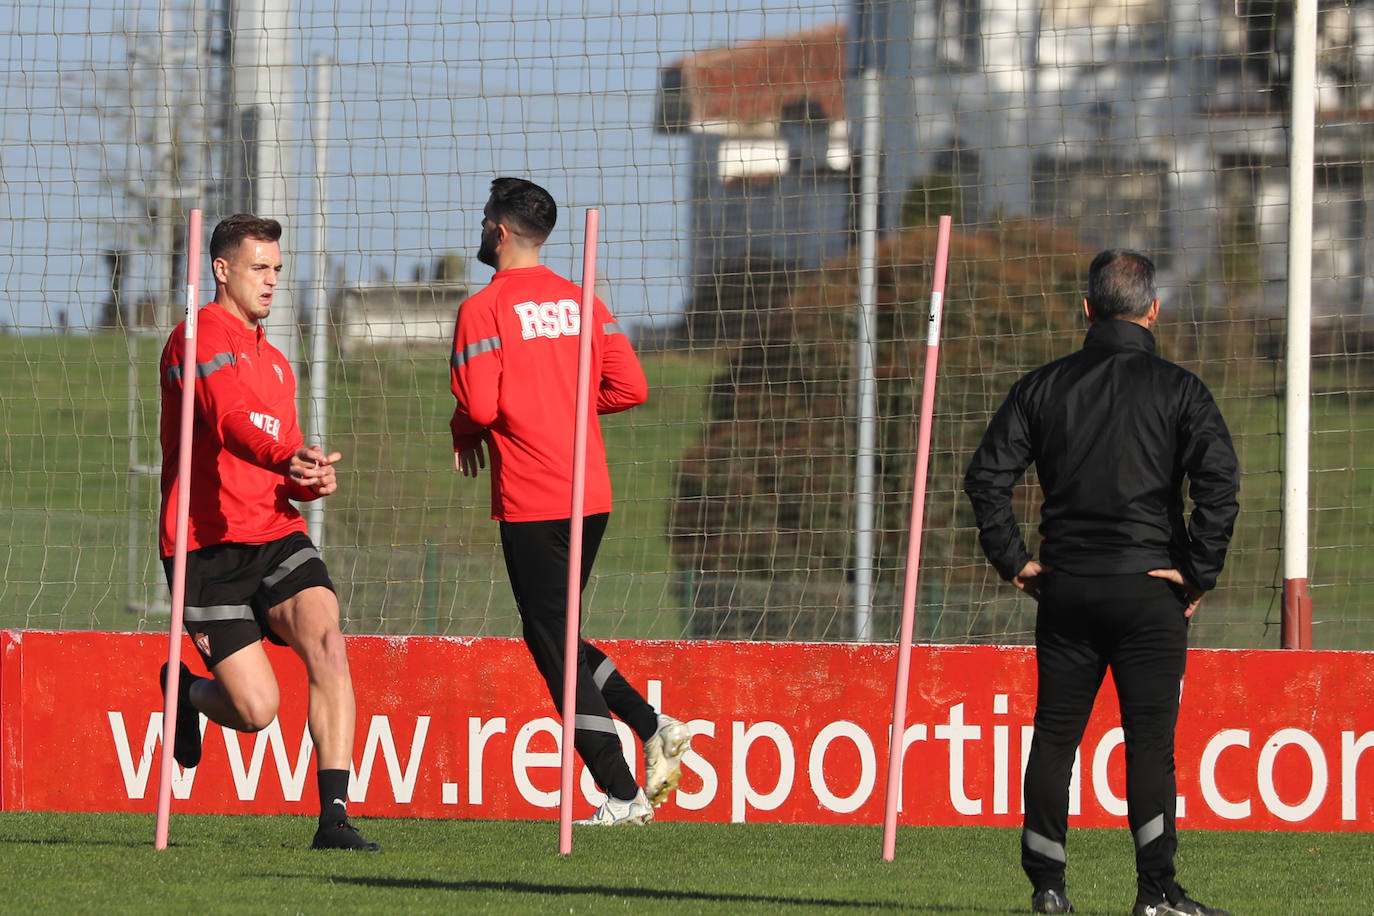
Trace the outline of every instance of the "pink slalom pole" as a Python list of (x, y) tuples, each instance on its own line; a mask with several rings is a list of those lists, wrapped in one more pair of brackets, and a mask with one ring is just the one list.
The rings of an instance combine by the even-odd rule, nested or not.
[(559, 853), (570, 854), (572, 846), (572, 809), (575, 771), (574, 752), (578, 651), (579, 647), (582, 543), (587, 443), (590, 403), (590, 383), (592, 348), (592, 336), (595, 332), (595, 282), (596, 246), (599, 210), (589, 209), (586, 214), (582, 292), (579, 310), (579, 354), (575, 409), (574, 458), (571, 505), (565, 641), (565, 671), (563, 684)]
[(178, 705), (180, 668), (191, 483), (191, 460), (196, 364), (196, 324), (202, 226), (202, 211), (194, 208), (190, 213), (187, 242), (186, 314), (184, 324), (184, 355), (182, 361), (182, 392), (176, 516), (167, 675), (164, 703), (158, 801), (156, 820), (155, 849), (162, 850), (167, 848), (173, 766), (173, 753)]
[(893, 713), (890, 737), (882, 857), (886, 862), (894, 859), (904, 748), (903, 744), (914, 616), (935, 395), (941, 320), (951, 228), (951, 216), (939, 216), (926, 350), (909, 541), (907, 553)]

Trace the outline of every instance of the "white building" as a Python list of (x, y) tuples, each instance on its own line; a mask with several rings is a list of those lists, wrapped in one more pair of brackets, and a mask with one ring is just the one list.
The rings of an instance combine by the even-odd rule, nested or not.
[(337, 331), (337, 343), (341, 353), (349, 353), (360, 347), (418, 347), (423, 351), (435, 352), (435, 346), (451, 343), (458, 309), (472, 291), (468, 283), (420, 280), (407, 282), (388, 280), (345, 286), (335, 297), (332, 322)]
[[(693, 203), (689, 273), (699, 285), (728, 262), (760, 255), (812, 267), (848, 246), (853, 227), (851, 158), (836, 139), (846, 131), (857, 148), (858, 82), (849, 78), (861, 65), (876, 68), (881, 88), (882, 223), (895, 229), (910, 188), (934, 183), (958, 187), (963, 227), (1011, 216), (1034, 216), (1074, 230), (1091, 245), (1136, 247), (1155, 255), (1166, 291), (1183, 307), (1203, 308), (1226, 295), (1216, 284), (1222, 252), (1259, 249), (1260, 292), (1242, 307), (1278, 313), (1286, 300), (1288, 106), (1286, 83), (1271, 90), (1266, 74), (1286, 68), (1284, 56), (1254, 50), (1258, 17), (1245, 18), (1251, 0), (854, 0), (852, 22), (844, 27), (700, 53), (661, 72), (658, 128), (688, 137), (689, 196)], [(1324, 4), (1320, 19), (1313, 301), (1316, 318), (1374, 319), (1374, 207), (1365, 206), (1374, 172), (1374, 0)], [(799, 119), (785, 114), (804, 104), (814, 116)], [(1280, 27), (1274, 45), (1292, 46)], [(843, 44), (843, 63), (830, 53)]]
[[(1279, 59), (1259, 59), (1246, 45), (1255, 23), (1242, 18), (1245, 0), (873, 0), (856, 4), (858, 32), (873, 36), (868, 59), (881, 74), (885, 212), (890, 225), (908, 188), (930, 174), (953, 174), (965, 189), (965, 222), (1025, 214), (1073, 225), (1086, 240), (1100, 246), (1128, 246), (1150, 251), (1185, 302), (1205, 305), (1221, 247), (1259, 238), (1264, 295), (1255, 308), (1281, 310), (1285, 297), (1287, 217), (1287, 97), (1274, 98), (1256, 75)], [(1374, 171), (1374, 32), (1374, 3), (1352, 0), (1324, 10), (1320, 19), (1318, 164), (1315, 201), (1314, 316), (1374, 318), (1374, 216), (1364, 204)]]
[(698, 53), (661, 70), (656, 129), (686, 139), (684, 161), (691, 211), (686, 271), (696, 293), (709, 289), (722, 274), (816, 266), (845, 252), (852, 242), (853, 176), (845, 109), (845, 74), (849, 48), (844, 27), (839, 25), (806, 33)]

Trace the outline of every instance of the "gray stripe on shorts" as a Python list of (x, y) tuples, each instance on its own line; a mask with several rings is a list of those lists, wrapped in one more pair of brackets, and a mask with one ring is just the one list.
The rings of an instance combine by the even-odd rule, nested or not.
[(575, 728), (579, 730), (602, 732), (618, 736), (614, 723), (609, 717), (586, 714), (576, 714), (574, 722)]
[(593, 674), (593, 682), (599, 689), (604, 688), (611, 676), (616, 673), (616, 667), (613, 661), (607, 656)]
[(321, 557), (317, 549), (311, 547), (300, 549), (287, 558), (263, 579), (263, 586), (269, 588), (274, 587), (292, 572), (304, 563), (312, 559), (320, 559)]
[(254, 616), (251, 606), (245, 604), (241, 605), (222, 605), (199, 607), (188, 606), (184, 608), (184, 621), (189, 622), (208, 622), (242, 620), (253, 620)]
[(1034, 831), (1027, 829), (1023, 831), (1022, 843), (1026, 848), (1053, 861), (1063, 863), (1067, 861), (1066, 852), (1064, 846)]

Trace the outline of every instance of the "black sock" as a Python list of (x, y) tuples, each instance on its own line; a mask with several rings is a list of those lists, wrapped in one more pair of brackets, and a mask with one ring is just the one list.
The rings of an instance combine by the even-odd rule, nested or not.
[(320, 769), (317, 774), (320, 802), (320, 824), (336, 824), (347, 819), (346, 803), (349, 779), (349, 771), (345, 769)]
[(192, 708), (199, 710), (194, 701), (191, 691), (197, 681), (204, 680), (210, 680), (210, 678), (206, 678), (184, 670), (181, 675), (186, 682), (185, 694)]

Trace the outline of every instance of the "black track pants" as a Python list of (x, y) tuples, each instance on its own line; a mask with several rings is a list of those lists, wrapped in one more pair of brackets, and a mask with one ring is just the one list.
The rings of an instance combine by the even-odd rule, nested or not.
[(1022, 843), (1022, 866), (1036, 888), (1063, 887), (1071, 773), (1075, 756), (1104, 674), (1110, 667), (1119, 697), (1125, 747), (1128, 822), (1133, 835), (1139, 887), (1152, 894), (1174, 877), (1176, 787), (1174, 761), (1174, 739), (1186, 653), (1187, 621), (1182, 597), (1169, 582), (1144, 575), (1072, 576), (1056, 571), (1044, 576), (1036, 625), (1038, 691), (1032, 744), (1024, 780), (1025, 816)]
[[(500, 523), (502, 545), (510, 581), (521, 617), (525, 642), (560, 714), (562, 710), (570, 523), (566, 520)], [(656, 712), (620, 674), (609, 657), (585, 640), (579, 640), (574, 746), (602, 791), (621, 799), (631, 799), (639, 789), (634, 774), (626, 764), (611, 714), (619, 716), (643, 740), (653, 736), (657, 726)], [(584, 518), (580, 583), (584, 589), (608, 521), (608, 512)]]

